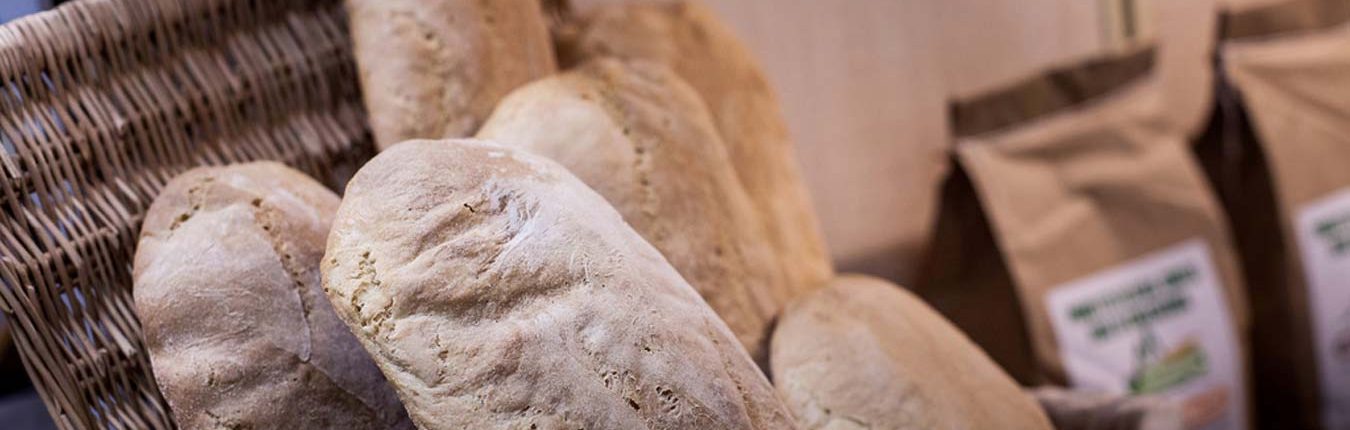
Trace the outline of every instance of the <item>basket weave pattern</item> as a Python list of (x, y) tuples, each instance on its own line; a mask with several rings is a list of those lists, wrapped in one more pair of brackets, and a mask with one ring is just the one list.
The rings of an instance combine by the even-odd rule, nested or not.
[(13, 326), (13, 336), (29, 374), (60, 428), (171, 428), (175, 426), (153, 378), (132, 303), (130, 268), (141, 221), (149, 204), (167, 180), (190, 167), (263, 159), (283, 161), (337, 188), (373, 151), (359, 92), (340, 0), (83, 0), (0, 27), (0, 212), (0, 310)]

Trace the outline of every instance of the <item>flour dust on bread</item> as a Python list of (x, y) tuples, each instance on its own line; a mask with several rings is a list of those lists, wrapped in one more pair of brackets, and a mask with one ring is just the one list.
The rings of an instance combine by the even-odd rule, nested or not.
[(832, 278), (833, 270), (808, 193), (802, 182), (794, 145), (790, 138), (776, 96), (764, 75), (747, 50), (709, 8), (695, 1), (660, 1), (613, 5), (582, 11), (555, 30), (560, 60), (565, 65), (577, 64), (589, 59), (608, 56), (626, 59), (643, 59), (669, 65), (703, 98), (727, 147), (732, 163), (769, 232), (770, 243), (780, 255), (790, 288), (803, 292), (818, 288)]
[(364, 97), (377, 147), (383, 149), (407, 139), (461, 137), (471, 136), (501, 97), (518, 86), (557, 71), (542, 9), (536, 0), (346, 0), (355, 55)]
[(851, 274), (837, 278), (826, 287), (791, 305), (781, 318), (773, 338), (771, 357), (776, 387), (805, 429), (869, 428), (906, 430), (947, 429), (1051, 429), (1050, 422), (1036, 402), (961, 332), (913, 294), (884, 280)]
[(330, 237), (323, 265), (326, 290), (340, 315), (358, 336), (399, 393), (414, 421), (424, 429), (497, 428), (576, 428), (599, 429), (660, 428), (775, 429), (794, 427), (781, 401), (727, 327), (657, 251), (630, 228), (606, 201), (559, 165), (543, 157), (483, 140), (407, 141), (373, 158), (350, 181)]
[(156, 380), (179, 426), (186, 429), (248, 428), (283, 428), (412, 429), (410, 422), (396, 396), (366, 352), (335, 313), (321, 289), (319, 266), (331, 222), (340, 200), (335, 194), (301, 173), (273, 162), (193, 169), (172, 180), (154, 201), (146, 215), (134, 261), (134, 301)]
[(478, 135), (508, 146), (523, 148), (557, 161), (606, 199), (641, 236), (656, 247), (713, 308), (757, 361), (766, 364), (768, 332), (773, 318), (795, 295), (786, 283), (780, 265), (756, 211), (739, 180), (700, 97), (667, 67), (658, 63), (600, 59), (528, 85), (505, 97)]

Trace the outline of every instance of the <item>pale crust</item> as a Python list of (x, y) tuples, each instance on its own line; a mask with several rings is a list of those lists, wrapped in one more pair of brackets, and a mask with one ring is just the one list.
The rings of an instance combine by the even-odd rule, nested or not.
[(350, 28), (364, 97), (377, 147), (383, 149), (405, 140), (420, 138), (466, 137), (472, 135), (500, 98), (518, 86), (556, 71), (556, 64), (539, 0), (347, 0)]
[(773, 339), (771, 357), (777, 389), (806, 429), (1051, 429), (1050, 422), (1034, 400), (961, 332), (911, 293), (884, 280), (855, 275), (838, 277), (829, 286), (792, 305), (782, 317)]
[(364, 429), (413, 428), (399, 401), (366, 352), (336, 315), (322, 292), (318, 267), (339, 197), (311, 179), (278, 163), (260, 162), (221, 168), (196, 168), (170, 181), (148, 211), (135, 257), (133, 294), (155, 376), (179, 426), (188, 429), (249, 428), (341, 428)]
[(628, 59), (644, 59), (669, 65), (703, 98), (726, 145), (733, 165), (768, 230), (770, 242), (780, 255), (790, 289), (802, 293), (819, 288), (833, 276), (833, 269), (807, 192), (801, 179), (794, 146), (788, 135), (776, 97), (759, 67), (731, 31), (722, 24), (711, 10), (697, 2), (661, 1), (601, 7), (559, 27), (557, 34), (559, 54), (564, 64), (573, 64), (592, 58), (610, 56)]
[(758, 363), (767, 363), (767, 340), (772, 320), (793, 297), (760, 219), (740, 182), (702, 101), (678, 76), (661, 64), (603, 59), (585, 64), (568, 72), (527, 85), (505, 97), (478, 135), (509, 146), (523, 148), (557, 161), (608, 200), (643, 238), (655, 246), (723, 319)]
[(627, 225), (612, 207), (558, 164), (536, 155), (482, 141), (407, 141), (372, 159), (350, 182), (330, 239), (323, 266), (326, 289), (340, 316), (351, 326), (403, 398), (414, 421), (425, 429), (565, 428), (608, 429), (651, 428), (767, 429), (794, 428), (784, 407), (729, 330), (659, 253)]

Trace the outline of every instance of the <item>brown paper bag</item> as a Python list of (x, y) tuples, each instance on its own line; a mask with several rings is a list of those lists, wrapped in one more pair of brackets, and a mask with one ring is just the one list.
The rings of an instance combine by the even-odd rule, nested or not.
[(1051, 383), (1114, 394), (1157, 394), (1183, 403), (1191, 429), (1247, 429), (1247, 393), (1243, 330), (1246, 319), (1238, 270), (1225, 219), (1180, 131), (1161, 118), (1152, 47), (1064, 67), (993, 93), (953, 104), (956, 171), (944, 190), (932, 256), (920, 292), (965, 330), (1025, 385)]
[(1233, 221), (1253, 309), (1253, 380), (1259, 422), (1272, 428), (1350, 429), (1350, 167), (1350, 66), (1350, 1), (1299, 1), (1228, 10), (1223, 20), (1224, 39), (1220, 45), (1219, 109), (1209, 131), (1196, 147)]
[(1069, 390), (1056, 387), (1038, 387), (1030, 391), (1047, 413), (1057, 430), (1185, 430), (1184, 415), (1181, 404), (1155, 396), (1114, 396), (1100, 393)]

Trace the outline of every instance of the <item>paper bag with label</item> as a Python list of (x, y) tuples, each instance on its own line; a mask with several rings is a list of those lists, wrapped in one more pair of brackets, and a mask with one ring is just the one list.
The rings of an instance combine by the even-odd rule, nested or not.
[(1225, 220), (1181, 133), (1159, 118), (1159, 94), (1152, 73), (1154, 49), (1135, 50), (1058, 69), (995, 92), (953, 105), (956, 169), (944, 190), (934, 247), (920, 293), (964, 329), (1024, 384), (1066, 384), (1076, 389), (1114, 394), (1156, 394), (1182, 403), (1190, 429), (1247, 429), (1245, 362), (1242, 336), (1245, 317), (1237, 266)]
[(1350, 2), (1342, 1), (1288, 1), (1256, 7), (1229, 9), (1222, 20), (1224, 33), (1219, 50), (1220, 78), (1219, 109), (1209, 131), (1195, 147), (1233, 220), (1253, 311), (1253, 383), (1259, 422), (1272, 428), (1335, 429), (1350, 428), (1350, 167), (1350, 33)]

